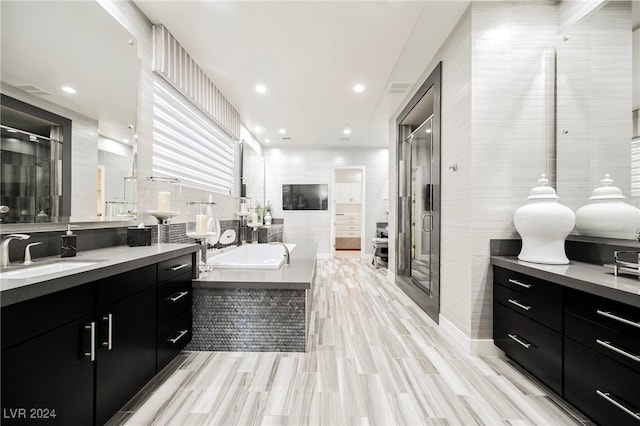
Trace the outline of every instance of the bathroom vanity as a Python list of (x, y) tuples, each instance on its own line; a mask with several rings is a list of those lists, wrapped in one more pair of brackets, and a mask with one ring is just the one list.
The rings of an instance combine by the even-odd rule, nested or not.
[(78, 424), (104, 424), (187, 344), (191, 336), (191, 281), (197, 275), (196, 258), (198, 246), (189, 244), (163, 244), (143, 247), (120, 246), (80, 252), (75, 259), (89, 265), (67, 271), (20, 279), (2, 279), (2, 423), (7, 424), (17, 423)]
[(218, 351), (277, 351), (284, 352), (293, 351), (302, 352), (306, 350), (314, 283), (316, 276), (316, 259), (317, 245), (308, 243), (295, 244), (295, 248), (290, 254), (290, 264), (284, 264), (277, 269), (215, 269), (209, 272), (200, 273), (199, 278), (193, 281), (193, 339), (186, 349), (193, 350)]
[(520, 261), (514, 256), (493, 256), (490, 261), (493, 266), (494, 319), (493, 324), (495, 344), (517, 363), (562, 397), (600, 424), (637, 424), (640, 419), (640, 395), (637, 391), (637, 385), (640, 381), (640, 282), (636, 277), (616, 276), (603, 266), (573, 260), (567, 265), (545, 265)]

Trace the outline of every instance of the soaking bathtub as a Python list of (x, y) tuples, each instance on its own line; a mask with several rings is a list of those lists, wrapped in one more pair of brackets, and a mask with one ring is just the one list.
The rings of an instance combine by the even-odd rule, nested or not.
[[(227, 250), (220, 254), (212, 257), (207, 260), (207, 264), (211, 266), (215, 269), (279, 269), (285, 261), (285, 248), (280, 244), (243, 244), (243, 245)], [(296, 244), (285, 244), (291, 254), (294, 251)]]

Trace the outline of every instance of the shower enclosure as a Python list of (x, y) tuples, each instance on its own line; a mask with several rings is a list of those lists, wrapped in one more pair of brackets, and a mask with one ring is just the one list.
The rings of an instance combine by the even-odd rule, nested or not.
[(402, 112), (398, 120), (398, 227), (396, 259), (396, 283), (433, 319), (438, 322), (440, 299), (440, 152), (440, 81), (441, 65), (439, 64)]

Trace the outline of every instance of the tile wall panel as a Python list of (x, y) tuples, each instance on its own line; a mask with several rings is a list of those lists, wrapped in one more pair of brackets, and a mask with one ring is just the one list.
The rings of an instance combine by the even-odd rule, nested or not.
[[(318, 254), (331, 254), (331, 220), (330, 211), (282, 211), (282, 184), (301, 183), (329, 183), (330, 204), (332, 200), (333, 189), (331, 185), (333, 168), (361, 166), (365, 166), (365, 241), (370, 241), (375, 235), (375, 222), (387, 221), (388, 195), (388, 149), (355, 149), (291, 149), (273, 148), (264, 150), (266, 176), (265, 183), (265, 199), (273, 205), (272, 216), (285, 218), (284, 241), (293, 243), (310, 242), (318, 243)], [(372, 244), (365, 244), (365, 253), (372, 253)]]

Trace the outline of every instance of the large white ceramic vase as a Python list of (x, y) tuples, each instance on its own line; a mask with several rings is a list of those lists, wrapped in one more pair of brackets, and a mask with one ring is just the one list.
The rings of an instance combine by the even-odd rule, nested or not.
[(602, 186), (594, 189), (590, 198), (591, 203), (584, 206), (576, 211), (576, 228), (580, 235), (626, 239), (636, 239), (640, 230), (640, 209), (628, 204), (623, 201), (625, 198), (619, 188), (612, 186), (613, 181), (607, 173), (601, 181)]
[(539, 185), (532, 189), (528, 198), (530, 202), (516, 210), (514, 217), (514, 224), (522, 239), (522, 248), (518, 258), (523, 261), (545, 264), (568, 264), (569, 261), (565, 253), (565, 240), (575, 225), (575, 216), (572, 210), (558, 202), (558, 197), (554, 189), (549, 185), (544, 173), (538, 181)]

